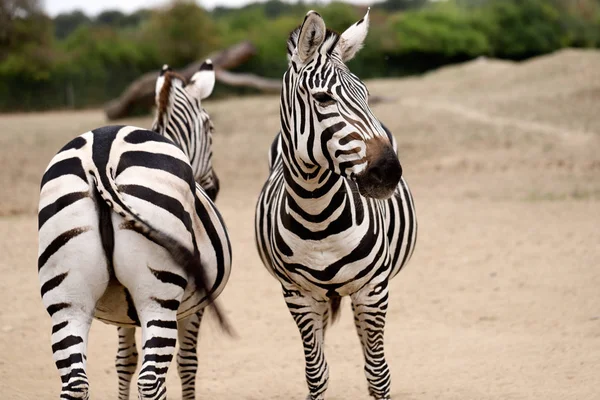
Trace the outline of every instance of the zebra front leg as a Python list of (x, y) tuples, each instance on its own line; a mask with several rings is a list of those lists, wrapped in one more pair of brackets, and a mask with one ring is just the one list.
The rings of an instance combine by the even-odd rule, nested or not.
[(390, 371), (384, 356), (384, 333), (385, 321), (388, 304), (388, 281), (375, 284), (369, 284), (351, 296), (355, 324), (362, 346), (365, 363), (364, 369), (369, 388), (369, 394), (378, 400), (389, 400), (391, 379)]
[(195, 400), (195, 382), (198, 365), (197, 348), (197, 343), (200, 325), (203, 318), (204, 308), (195, 313), (178, 322), (178, 334), (179, 348), (177, 356), (177, 361), (178, 373), (181, 380), (182, 388), (182, 400)]
[(118, 327), (118, 335), (119, 337), (118, 350), (115, 362), (119, 384), (119, 400), (128, 400), (130, 395), (130, 389), (131, 381), (137, 367), (138, 357), (135, 338), (135, 328)]
[(324, 343), (324, 317), (329, 307), (328, 300), (317, 300), (295, 289), (288, 289), (284, 288), (283, 292), (285, 300), (289, 310), (299, 329), (303, 342), (305, 358), (305, 372), (309, 393), (307, 400), (322, 400), (328, 385), (329, 373), (329, 369), (325, 357), (323, 349)]

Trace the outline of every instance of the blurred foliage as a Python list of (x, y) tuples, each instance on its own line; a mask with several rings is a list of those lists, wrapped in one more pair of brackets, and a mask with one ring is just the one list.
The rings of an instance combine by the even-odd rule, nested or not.
[[(331, 29), (341, 32), (364, 15), (366, 8), (343, 3), (290, 3), (277, 0), (249, 4), (240, 8), (217, 7), (209, 13), (191, 0), (176, 0), (164, 8), (138, 11), (130, 14), (109, 10), (92, 17), (76, 11), (59, 15), (52, 19), (43, 14), (40, 0), (0, 0), (0, 111), (97, 106), (116, 96), (134, 79), (145, 72), (158, 69), (166, 62), (177, 69), (216, 50), (243, 40), (251, 40), (259, 50), (257, 54), (237, 70), (280, 79), (287, 66), (285, 43), (290, 31), (300, 24), (307, 10), (317, 9)], [(374, 4), (371, 10), (371, 25), (364, 49), (348, 66), (362, 78), (403, 75), (423, 72), (447, 64), (484, 56), (519, 60), (551, 52), (566, 47), (600, 47), (600, 0), (386, 0)], [(246, 92), (250, 90), (219, 88), (218, 92)]]

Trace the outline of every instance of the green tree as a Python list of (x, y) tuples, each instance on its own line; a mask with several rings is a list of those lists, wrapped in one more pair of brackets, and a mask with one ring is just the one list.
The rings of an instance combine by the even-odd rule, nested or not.
[(9, 76), (20, 76), (24, 79), (44, 79), (48, 77), (52, 60), (52, 53), (51, 48), (53, 40), (52, 21), (42, 13), (39, 1), (29, 0), (1, 0), (0, 5), (0, 75)]
[(450, 4), (411, 12), (397, 14), (389, 20), (397, 36), (398, 53), (408, 53), (438, 55), (451, 59), (465, 57), (469, 58), (490, 53), (491, 49), (489, 41), (485, 34), (472, 23), (472, 19), (469, 15)]
[(479, 27), (485, 31), (492, 46), (494, 55), (501, 58), (522, 59), (554, 51), (569, 44), (569, 40), (562, 21), (560, 11), (549, 2), (545, 0), (494, 0), (478, 14), (483, 22)]
[(208, 13), (192, 1), (175, 1), (168, 8), (155, 11), (147, 24), (144, 25), (144, 30), (141, 36), (142, 40), (153, 44), (163, 61), (176, 67), (180, 67), (194, 61), (213, 50), (219, 45), (217, 27), (212, 21)]
[(365, 14), (361, 15), (356, 7), (339, 1), (334, 1), (323, 7), (316, 8), (317, 10), (322, 16), (326, 23), (327, 28), (341, 33), (350, 26), (360, 19)]
[(120, 11), (116, 10), (108, 10), (100, 13), (95, 19), (95, 23), (99, 25), (103, 25), (115, 27), (121, 27), (125, 26), (126, 22), (126, 15)]
[(54, 19), (54, 30), (56, 38), (63, 39), (70, 35), (74, 31), (81, 25), (87, 25), (91, 24), (90, 18), (81, 11), (75, 11), (68, 13), (64, 13), (57, 15)]
[(379, 4), (382, 8), (391, 11), (401, 11), (420, 8), (428, 4), (429, 0), (386, 0)]

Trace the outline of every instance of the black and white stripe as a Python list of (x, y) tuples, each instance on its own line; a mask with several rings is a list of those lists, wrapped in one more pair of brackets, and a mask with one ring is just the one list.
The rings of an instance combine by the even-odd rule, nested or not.
[(306, 378), (309, 390), (308, 400), (322, 399), (328, 383), (328, 366), (323, 353), (324, 333), (330, 318), (335, 319), (343, 296), (350, 296), (357, 332), (361, 342), (370, 394), (377, 399), (390, 399), (390, 373), (383, 352), (383, 337), (388, 298), (388, 283), (408, 261), (415, 247), (417, 226), (413, 200), (398, 159), (395, 140), (370, 111), (366, 86), (344, 65), (360, 49), (368, 31), (368, 14), (341, 35), (327, 30), (320, 15), (311, 10), (302, 25), (292, 33), (288, 42), (289, 67), (284, 76), (280, 110), (281, 130), (274, 141), (269, 154), (270, 174), (258, 200), (256, 216), (256, 236), (259, 253), (266, 267), (281, 283), (285, 300), (302, 336), (306, 365)]
[[(51, 161), (42, 179), (39, 214), (39, 247), (38, 268), (43, 302), (53, 321), (52, 338), (53, 357), (62, 379), (61, 399), (87, 399), (89, 386), (85, 370), (87, 337), (93, 316), (110, 324), (131, 327), (120, 331), (118, 364), (120, 382), (127, 390), (137, 362), (137, 351), (131, 333), (136, 325), (142, 327), (142, 366), (138, 379), (139, 397), (145, 399), (166, 399), (165, 375), (174, 352), (178, 333), (178, 320), (196, 320), (202, 309), (221, 293), (229, 277), (231, 262), (231, 250), (226, 228), (212, 200), (196, 181), (199, 172), (191, 167), (188, 155), (168, 138), (158, 133), (130, 126), (109, 126), (85, 133), (67, 144)], [(202, 94), (198, 88), (182, 83), (172, 84), (170, 89), (183, 88), (198, 107)], [(168, 77), (166, 70), (160, 78)]]

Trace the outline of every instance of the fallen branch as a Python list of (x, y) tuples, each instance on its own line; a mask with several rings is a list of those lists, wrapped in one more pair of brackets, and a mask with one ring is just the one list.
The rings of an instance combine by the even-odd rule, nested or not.
[(280, 92), (282, 84), (280, 79), (271, 79), (258, 76), (253, 74), (241, 73), (233, 73), (219, 68), (215, 70), (217, 80), (227, 85), (234, 86), (239, 86), (250, 87), (267, 92)]
[[(158, 74), (158, 68), (157, 71), (146, 73), (129, 85), (120, 97), (109, 102), (105, 105), (104, 110), (106, 115), (109, 120), (119, 119), (128, 116), (136, 105), (150, 108), (154, 103), (154, 97), (155, 85)], [(226, 49), (212, 54), (207, 57), (211, 59), (215, 68), (226, 69), (233, 68), (244, 62), (256, 53), (256, 49), (250, 42), (245, 41)], [(197, 71), (204, 60), (200, 60), (189, 65), (183, 69), (177, 72), (188, 80)]]

